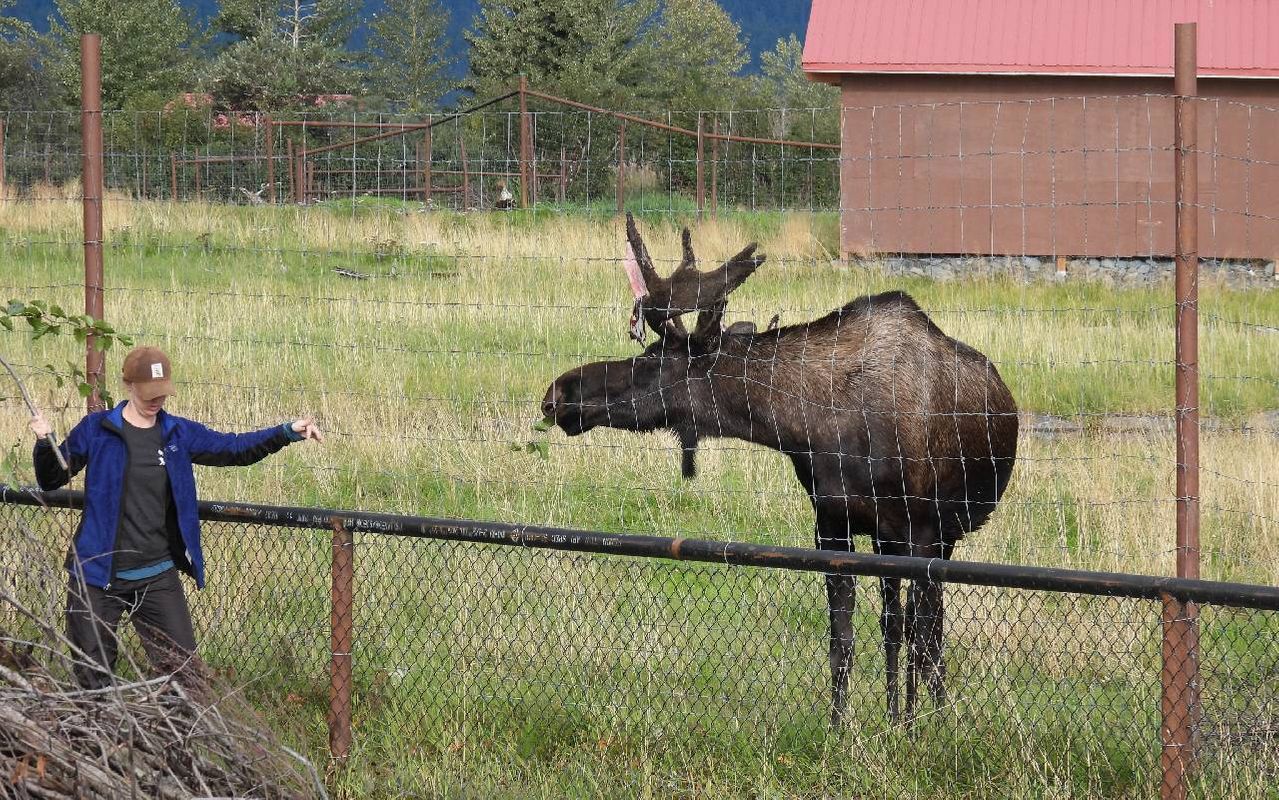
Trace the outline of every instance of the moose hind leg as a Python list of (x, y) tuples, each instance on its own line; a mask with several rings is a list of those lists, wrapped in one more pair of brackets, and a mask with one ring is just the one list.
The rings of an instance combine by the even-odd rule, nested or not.
[(945, 687), (945, 668), (943, 650), (944, 601), (942, 584), (937, 581), (925, 581), (920, 588), (920, 604), (917, 621), (920, 656), (921, 676), (925, 681), (936, 708), (941, 708), (946, 704)]
[(922, 681), (927, 687), (936, 708), (941, 708), (946, 704), (945, 683), (945, 667), (943, 655), (943, 591), (940, 581), (913, 581), (908, 591), (906, 615), (906, 634), (908, 654), (906, 697), (906, 717), (908, 722), (913, 719), (918, 685)]
[(900, 578), (884, 578), (880, 580), (881, 600), (881, 630), (883, 637), (885, 660), (885, 683), (887, 715), (890, 721), (895, 722), (899, 720), (899, 657), (903, 634), (903, 619), (900, 593), (901, 583)]
[(830, 659), (832, 690), (832, 701), (831, 724), (836, 727), (842, 724), (847, 702), (847, 694), (850, 665), (854, 650), (854, 640), (851, 619), (851, 614), (855, 601), (855, 580), (854, 576), (828, 574), (826, 578), (830, 624)]
[(907, 590), (907, 596), (904, 623), (904, 630), (907, 652), (905, 699), (905, 724), (910, 725), (914, 719), (916, 700), (919, 656), (918, 629), (918, 582), (912, 581)]
[[(922, 633), (924, 674), (935, 708), (943, 708), (947, 702), (945, 684), (946, 667), (944, 657), (944, 624), (945, 620), (943, 584), (939, 581), (930, 580), (923, 583), (921, 590), (921, 628), (927, 633)], [(941, 543), (941, 559), (950, 560), (954, 550), (954, 542), (945, 537)]]

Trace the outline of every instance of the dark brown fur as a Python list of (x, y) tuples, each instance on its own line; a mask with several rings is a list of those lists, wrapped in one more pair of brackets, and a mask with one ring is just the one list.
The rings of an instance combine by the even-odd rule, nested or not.
[[(786, 453), (815, 508), (817, 547), (851, 552), (855, 535), (870, 535), (876, 553), (949, 558), (957, 541), (986, 522), (1007, 485), (1016, 456), (1018, 410), (995, 367), (982, 354), (944, 334), (908, 295), (898, 292), (863, 297), (813, 322), (757, 333), (739, 325), (728, 332), (721, 325), (725, 296), (764, 260), (747, 248), (720, 271), (741, 276), (718, 295), (703, 288), (708, 275), (691, 268), (691, 245), (685, 231), (685, 263), (666, 283), (645, 264), (650, 293), (638, 305), (659, 340), (633, 359), (585, 364), (561, 375), (547, 390), (542, 409), (570, 436), (599, 425), (637, 431), (672, 429), (681, 440), (685, 475), (693, 475), (696, 443), (707, 437), (736, 437)], [(898, 578), (881, 581), (887, 670), (886, 691), (890, 716), (898, 716), (898, 658), (903, 635), (908, 646), (906, 715), (914, 713), (917, 680), (925, 680), (937, 705), (944, 704), (941, 585), (934, 581), (913, 582), (903, 616)], [(831, 619), (832, 719), (838, 724), (846, 704), (847, 674), (854, 644), (850, 620), (854, 583), (850, 576), (826, 576)], [(678, 297), (675, 281), (699, 277), (699, 323), (691, 335), (675, 320), (688, 306), (662, 309), (645, 303), (660, 290), (666, 297)], [(648, 255), (636, 246), (642, 265)], [(631, 222), (632, 243), (640, 240)]]

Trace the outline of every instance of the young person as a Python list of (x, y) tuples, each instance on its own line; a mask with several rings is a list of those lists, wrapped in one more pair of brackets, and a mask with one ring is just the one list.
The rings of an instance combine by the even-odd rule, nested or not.
[(175, 393), (169, 358), (156, 347), (137, 347), (126, 356), (121, 373), (127, 398), (113, 409), (91, 413), (81, 420), (59, 446), (70, 470), (60, 467), (48, 438), (52, 428), (40, 414), (29, 425), (38, 438), (32, 455), (38, 484), (47, 491), (61, 487), (80, 471), (85, 470), (84, 509), (65, 562), (70, 574), (67, 608), (67, 636), (86, 658), (76, 658), (76, 678), (83, 688), (100, 688), (109, 684), (118, 649), (116, 634), (123, 613), (128, 612), (153, 668), (164, 673), (194, 670), (196, 645), (192, 622), (179, 570), (193, 578), (200, 589), (205, 582), (193, 465), (232, 466), (253, 464), (293, 442), (311, 439), (323, 443), (322, 432), (309, 417), (244, 434), (218, 433), (195, 421), (167, 413), (162, 406)]

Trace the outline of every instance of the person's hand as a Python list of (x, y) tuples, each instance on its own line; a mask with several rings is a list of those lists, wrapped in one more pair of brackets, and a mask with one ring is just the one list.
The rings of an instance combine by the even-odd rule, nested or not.
[(292, 429), (295, 433), (302, 434), (304, 439), (313, 439), (319, 443), (323, 443), (324, 437), (320, 429), (311, 417), (305, 417), (292, 423)]
[(29, 426), (39, 439), (45, 439), (49, 437), (53, 429), (41, 412), (36, 412), (30, 419)]

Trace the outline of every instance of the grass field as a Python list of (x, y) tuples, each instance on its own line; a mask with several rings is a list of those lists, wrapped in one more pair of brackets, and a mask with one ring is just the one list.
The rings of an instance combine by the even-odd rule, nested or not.
[[(915, 738), (881, 723), (875, 589), (864, 581), (859, 609), (858, 724), (844, 736), (825, 731), (825, 626), (819, 579), (368, 539), (359, 548), (363, 662), (355, 760), (342, 785), (349, 795), (520, 796), (1148, 796), (1157, 680), (1157, 626), (1150, 607), (953, 589), (947, 595), (955, 713)], [(730, 440), (707, 445), (696, 481), (682, 481), (674, 439), (599, 430), (577, 439), (531, 431), (545, 386), (579, 362), (635, 353), (625, 335), (630, 293), (619, 266), (621, 225), (607, 215), (418, 213), (410, 204), (355, 202), (300, 209), (152, 204), (108, 199), (105, 297), (107, 316), (119, 329), (170, 351), (180, 387), (170, 410), (234, 431), (314, 412), (332, 438), (325, 447), (295, 447), (253, 468), (199, 472), (203, 497), (803, 545), (811, 541), (811, 511), (783, 456)], [(729, 318), (801, 323), (866, 292), (906, 288), (942, 328), (995, 360), (1023, 411), (1073, 417), (1085, 432), (1023, 439), (1013, 483), (995, 519), (959, 549), (965, 559), (1164, 574), (1172, 572), (1174, 443), (1167, 430), (1119, 433), (1104, 426), (1108, 414), (1172, 416), (1172, 287), (1118, 290), (1095, 284), (904, 279), (833, 264), (837, 224), (833, 215), (736, 213), (694, 225), (694, 242), (704, 267), (757, 239), (770, 261), (734, 295)], [(1217, 422), (1203, 437), (1204, 577), (1279, 584), (1279, 439), (1255, 429), (1279, 404), (1279, 291), (1238, 291), (1210, 283), (1201, 288), (1203, 413)], [(269, 677), (250, 686), (275, 721), (315, 751), (323, 747), (327, 541), (308, 534), (216, 529), (211, 588), (197, 599), (207, 655), (221, 665), (241, 663), (246, 639)], [(0, 294), (80, 305), (83, 294), (78, 205), (52, 189), (33, 201), (0, 203)], [(1265, 671), (1276, 668), (1274, 620), (1221, 614), (1219, 682), (1267, 707)], [(69, 338), (38, 341), (0, 335), (5, 356), (31, 367), (80, 357)], [(1209, 770), (1202, 796), (1264, 797), (1268, 785), (1254, 764), (1235, 776)], [(649, 211), (641, 220), (654, 257), (669, 264), (678, 254), (678, 229), (670, 215)], [(79, 418), (79, 403), (39, 374), (30, 381), (65, 430)], [(17, 401), (0, 416), (0, 441), (30, 445)]]

